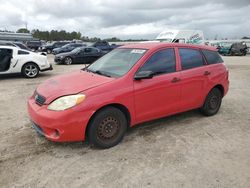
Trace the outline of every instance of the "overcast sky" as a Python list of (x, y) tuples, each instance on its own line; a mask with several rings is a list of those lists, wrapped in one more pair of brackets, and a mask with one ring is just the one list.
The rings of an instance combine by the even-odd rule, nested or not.
[(217, 34), (219, 38), (238, 38), (244, 36), (250, 36), (250, 0), (174, 0), (170, 1), (164, 0), (88, 0), (0, 0), (0, 30), (16, 30), (21, 27), (24, 27), (26, 22), (28, 23), (28, 29), (51, 30), (53, 29), (71, 31), (79, 31), (85, 36), (105, 38), (116, 36), (123, 39), (134, 38), (144, 38), (153, 39), (162, 31), (168, 28), (187, 29), (198, 29), (203, 30), (206, 38), (214, 38)]

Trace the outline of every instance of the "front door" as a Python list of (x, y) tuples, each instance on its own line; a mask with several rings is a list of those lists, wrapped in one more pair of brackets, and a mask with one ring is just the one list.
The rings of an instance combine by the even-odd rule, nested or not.
[(176, 113), (179, 109), (180, 103), (180, 73), (176, 71), (176, 60), (175, 53), (173, 48), (168, 48), (155, 52), (145, 64), (137, 71), (137, 73), (141, 71), (152, 71), (154, 74), (153, 78), (149, 79), (137, 80), (134, 81), (134, 96), (136, 117), (137, 123), (146, 121), (154, 119)]

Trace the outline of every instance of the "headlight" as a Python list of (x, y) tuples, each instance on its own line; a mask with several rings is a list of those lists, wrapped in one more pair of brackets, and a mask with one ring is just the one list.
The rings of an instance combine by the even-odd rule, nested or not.
[(60, 59), (63, 59), (64, 57), (65, 56), (60, 56)]
[(52, 102), (48, 107), (49, 110), (60, 111), (65, 110), (72, 107), (77, 105), (84, 101), (85, 97), (86, 96), (82, 94), (78, 94), (76, 95), (72, 95), (61, 97)]

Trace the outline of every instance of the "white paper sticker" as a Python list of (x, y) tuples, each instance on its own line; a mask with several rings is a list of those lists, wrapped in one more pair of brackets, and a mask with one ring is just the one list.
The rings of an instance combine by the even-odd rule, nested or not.
[(130, 52), (132, 53), (143, 54), (145, 51), (146, 50), (138, 49), (134, 49)]

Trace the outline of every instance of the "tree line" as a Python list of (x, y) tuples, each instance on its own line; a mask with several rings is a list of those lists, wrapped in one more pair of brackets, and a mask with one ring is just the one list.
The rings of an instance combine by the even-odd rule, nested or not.
[(46, 31), (41, 31), (37, 29), (30, 31), (25, 28), (21, 28), (17, 30), (17, 33), (32, 33), (32, 34), (34, 38), (38, 38), (40, 40), (52, 41), (69, 40), (75, 40), (73, 39), (80, 40), (81, 38), (81, 33), (79, 32), (74, 31), (72, 32), (67, 32), (64, 30), (59, 30), (61, 31), (56, 30)]
[(37, 29), (30, 31), (25, 28), (21, 28), (17, 30), (17, 33), (32, 33), (33, 37), (39, 39), (39, 40), (52, 41), (72, 40), (81, 40), (87, 42), (94, 42), (98, 41), (105, 40), (109, 42), (129, 41), (144, 41), (147, 39), (141, 39), (133, 40), (135, 39), (122, 40), (116, 37), (114, 37), (103, 39), (96, 37), (95, 37), (81, 36), (83, 35), (79, 32), (74, 32), (76, 31), (71, 32), (67, 32), (64, 30), (56, 31), (58, 30), (45, 31), (41, 31)]

